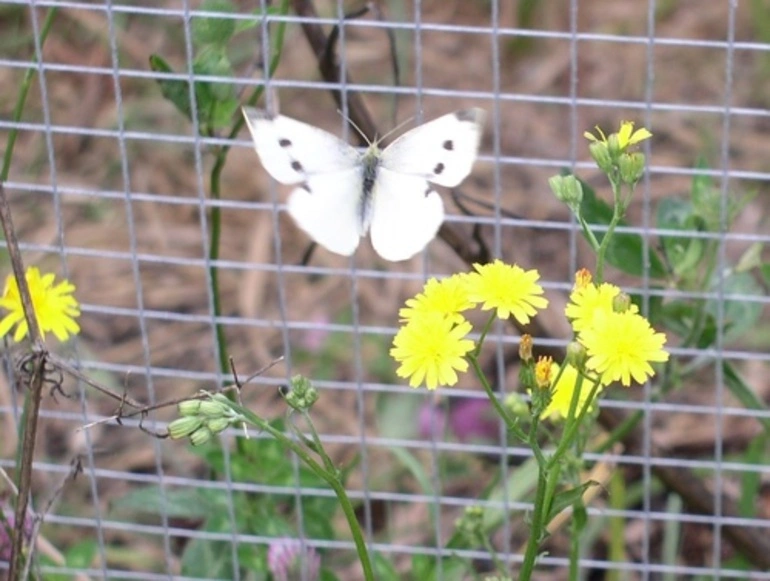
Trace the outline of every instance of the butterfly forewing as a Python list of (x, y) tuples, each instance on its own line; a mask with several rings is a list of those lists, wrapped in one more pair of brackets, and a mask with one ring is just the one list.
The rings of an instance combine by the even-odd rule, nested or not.
[(358, 166), (360, 155), (356, 149), (332, 134), (312, 126), (281, 115), (272, 115), (265, 111), (244, 107), (244, 114), (257, 152), (266, 171), (276, 180), (285, 184), (293, 184), (305, 182), (308, 176), (343, 171)]
[(382, 166), (395, 172), (421, 176), (428, 181), (447, 187), (457, 186), (470, 172), (476, 157), (482, 133), (485, 112), (477, 107), (454, 112), (419, 126), (407, 132), (396, 140), (382, 152)]
[(339, 172), (310, 175), (303, 185), (294, 189), (290, 195), (287, 204), (289, 213), (298, 225), (302, 229), (315, 241), (332, 252), (347, 256), (351, 255), (359, 245), (360, 239), (366, 233), (361, 218), (361, 186), (362, 182), (360, 168), (354, 167)]

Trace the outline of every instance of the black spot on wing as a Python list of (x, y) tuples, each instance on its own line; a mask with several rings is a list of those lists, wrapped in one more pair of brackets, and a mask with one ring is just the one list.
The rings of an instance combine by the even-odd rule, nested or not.
[(287, 138), (280, 138), (278, 142), (279, 142), (279, 145), (283, 148), (287, 148), (292, 146), (293, 144), (291, 140)]
[(454, 144), (452, 140), (445, 140), (443, 144), (443, 148), (446, 150), (450, 151), (454, 150)]
[(292, 169), (298, 173), (302, 173), (303, 172), (303, 168), (302, 164), (298, 161), (296, 160), (292, 160), (291, 165)]
[(441, 175), (445, 169), (445, 165), (443, 163), (439, 162), (435, 167), (433, 171), (434, 176), (435, 175)]
[(461, 121), (466, 122), (478, 122), (479, 118), (479, 110), (473, 108), (456, 111), (455, 114), (456, 118)]

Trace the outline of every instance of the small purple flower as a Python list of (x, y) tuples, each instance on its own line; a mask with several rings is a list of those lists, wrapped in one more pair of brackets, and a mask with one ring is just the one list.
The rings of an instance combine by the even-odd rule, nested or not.
[[(0, 521), (0, 561), (9, 561), (11, 556), (12, 544), (12, 538), (10, 532), (14, 529), (15, 518), (13, 510), (9, 509), (2, 509), (6, 521)], [(26, 516), (24, 528), (25, 541), (29, 542), (32, 533), (33, 525), (32, 517)]]
[(424, 439), (443, 439), (446, 427), (446, 412), (443, 406), (439, 405), (435, 405), (432, 401), (427, 401), (421, 407), (418, 414), (418, 432), (420, 437)]
[[(298, 580), (315, 581), (319, 578), (320, 564), (320, 557), (312, 547), (306, 545), (303, 552), (301, 540), (289, 538), (280, 538), (270, 543), (267, 557), (269, 570), (272, 574), (274, 581), (293, 581)], [(303, 568), (306, 574), (303, 578)]]
[(467, 398), (454, 398), (449, 402), (448, 411), (446, 405), (436, 405), (432, 402), (426, 402), (420, 409), (418, 415), (418, 426), (420, 438), (443, 439), (446, 432), (447, 426), (451, 435), (461, 442), (466, 442), (474, 440), (495, 441), (499, 440), (499, 420), (487, 399)]
[(500, 440), (500, 421), (487, 399), (463, 398), (454, 401), (449, 411), (449, 425), (451, 430), (462, 443), (473, 440), (492, 441)]

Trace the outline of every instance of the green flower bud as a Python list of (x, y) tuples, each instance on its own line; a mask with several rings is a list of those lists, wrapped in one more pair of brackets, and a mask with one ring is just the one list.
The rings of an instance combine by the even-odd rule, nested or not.
[(178, 404), (178, 408), (180, 415), (185, 416), (196, 416), (200, 408), (201, 400), (194, 399), (196, 400), (187, 400), (183, 401)]
[(613, 311), (617, 313), (623, 313), (627, 311), (632, 304), (631, 297), (627, 294), (623, 292), (619, 292), (613, 299), (612, 303)]
[(623, 151), (625, 144), (621, 144), (619, 137), (617, 133), (611, 133), (607, 139), (607, 147), (609, 156), (612, 161), (617, 160), (620, 155)]
[(571, 341), (566, 348), (566, 355), (565, 360), (577, 370), (584, 370), (587, 359), (587, 351), (583, 345), (576, 341)]
[(610, 174), (613, 170), (613, 163), (607, 143), (597, 141), (590, 144), (589, 147), (589, 152), (599, 168), (606, 174)]
[(635, 185), (641, 178), (644, 172), (646, 160), (644, 154), (640, 152), (634, 152), (621, 155), (618, 162), (620, 177), (623, 182), (630, 185)]
[(231, 411), (231, 408), (225, 404), (219, 402), (213, 400), (204, 400), (199, 403), (201, 403), (199, 411), (199, 415), (209, 418), (217, 418), (229, 416)]
[(549, 180), (549, 184), (553, 192), (558, 199), (566, 204), (577, 214), (583, 197), (583, 192), (581, 182), (573, 175), (565, 176), (552, 176)]
[(203, 444), (207, 442), (212, 438), (213, 434), (206, 426), (202, 426), (197, 430), (190, 435), (190, 441), (193, 446), (198, 446)]
[(232, 421), (229, 418), (219, 417), (217, 418), (213, 418), (206, 422), (205, 426), (210, 430), (212, 434), (217, 434), (223, 431), (229, 427)]
[(309, 380), (301, 376), (295, 376), (291, 381), (290, 390), (284, 396), (288, 405), (298, 411), (308, 411), (319, 398), (319, 392), (313, 386)]
[(483, 517), (483, 510), (479, 507), (475, 507), (471, 506), (466, 508), (462, 517), (456, 521), (455, 527), (458, 534), (464, 537), (471, 546), (477, 546), (483, 543), (484, 536)]
[(503, 403), (504, 407), (508, 410), (513, 417), (522, 419), (530, 417), (530, 410), (527, 401), (518, 393), (514, 392), (506, 396), (506, 397)]
[(177, 419), (171, 422), (168, 426), (169, 437), (173, 439), (180, 439), (188, 437), (203, 425), (201, 421), (198, 417), (190, 416), (185, 416)]

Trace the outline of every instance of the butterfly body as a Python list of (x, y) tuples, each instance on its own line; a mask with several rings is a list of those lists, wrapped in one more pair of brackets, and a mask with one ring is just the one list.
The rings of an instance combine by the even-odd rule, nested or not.
[(256, 150), (266, 171), (280, 183), (297, 186), (287, 200), (288, 211), (298, 225), (314, 240), (332, 252), (348, 256), (354, 252), (363, 236), (369, 232), (375, 251), (386, 260), (397, 261), (408, 259), (423, 249), (434, 237), (444, 218), (443, 202), (430, 183), (451, 187), (458, 185), (469, 173), (475, 160), (481, 135), (484, 112), (479, 109), (460, 110), (410, 130), (381, 151), (375, 142), (362, 153), (330, 133), (287, 117), (245, 107), (244, 113)]

